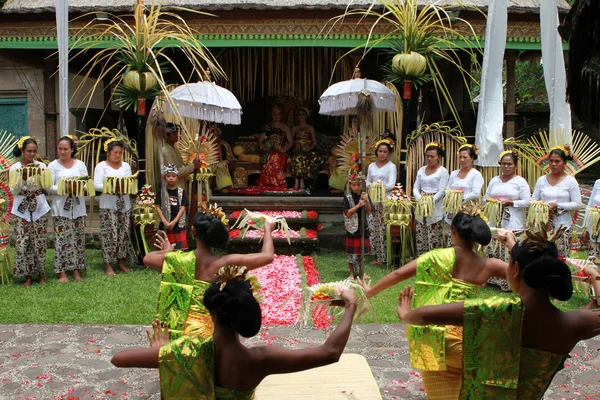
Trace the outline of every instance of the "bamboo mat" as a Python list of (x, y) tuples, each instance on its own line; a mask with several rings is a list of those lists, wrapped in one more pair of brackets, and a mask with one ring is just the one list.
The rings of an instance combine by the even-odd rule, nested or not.
[(338, 362), (330, 365), (300, 372), (269, 376), (257, 387), (255, 400), (265, 400), (276, 399), (280, 400), (291, 399), (311, 399), (378, 400), (382, 399), (379, 389), (365, 357), (357, 354), (343, 354)]

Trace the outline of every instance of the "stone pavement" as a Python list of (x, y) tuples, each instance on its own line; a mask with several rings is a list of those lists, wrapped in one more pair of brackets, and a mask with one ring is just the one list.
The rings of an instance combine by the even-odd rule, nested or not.
[[(0, 399), (160, 399), (158, 373), (154, 370), (130, 369), (117, 369), (110, 364), (110, 358), (116, 351), (127, 348), (147, 345), (145, 326), (57, 325), (0, 325)], [(384, 399), (424, 399), (425, 395), (418, 372), (412, 370), (408, 362), (408, 350), (404, 324), (378, 325), (355, 325), (347, 347), (347, 352), (362, 354), (367, 358)], [(590, 399), (600, 397), (600, 338), (580, 343), (573, 351), (565, 369), (556, 376), (547, 392), (546, 399)], [(301, 348), (321, 344), (326, 336), (322, 331), (295, 327), (264, 327), (256, 337), (245, 341), (247, 345), (267, 344), (280, 345), (291, 348)]]

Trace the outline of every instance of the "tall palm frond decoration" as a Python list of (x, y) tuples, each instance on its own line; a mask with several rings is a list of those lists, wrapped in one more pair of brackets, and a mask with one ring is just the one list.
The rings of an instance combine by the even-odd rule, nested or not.
[[(108, 78), (111, 86), (115, 88), (111, 94), (111, 101), (115, 96), (115, 104), (126, 109), (133, 109), (144, 116), (145, 100), (163, 92), (168, 101), (172, 101), (168, 95), (167, 84), (164, 76), (167, 70), (175, 71), (184, 83), (191, 78), (184, 75), (168, 50), (175, 48), (184, 54), (198, 80), (203, 80), (205, 68), (209, 69), (215, 77), (225, 77), (223, 70), (208, 50), (198, 39), (198, 33), (188, 26), (184, 18), (173, 12), (163, 10), (162, 1), (153, 0), (150, 6), (146, 7), (143, 0), (138, 0), (134, 8), (134, 14), (121, 16), (109, 14), (109, 20), (100, 22), (94, 18), (76, 33), (77, 38), (73, 45), (77, 56), (91, 54), (80, 73), (84, 78), (75, 91), (76, 94), (83, 90), (86, 81), (94, 71), (98, 72), (95, 82), (87, 94), (86, 110), (98, 86), (104, 79)], [(211, 16), (211, 14), (185, 8), (169, 6), (169, 10), (174, 10)], [(79, 17), (85, 19), (96, 14), (89, 13)]]
[[(371, 23), (368, 39), (365, 44), (352, 49), (349, 53), (364, 47), (363, 57), (370, 50), (384, 44), (395, 53), (389, 65), (383, 69), (389, 81), (417, 88), (428, 82), (433, 83), (442, 110), (442, 100), (446, 102), (454, 118), (461, 124), (456, 108), (437, 62), (445, 60), (458, 69), (468, 91), (471, 78), (469, 71), (474, 53), (480, 48), (476, 33), (470, 23), (464, 19), (455, 17), (445, 8), (439, 5), (439, 0), (422, 4), (417, 0), (374, 0), (368, 8), (347, 9), (345, 13), (330, 20), (333, 25), (340, 23), (350, 17), (360, 17), (358, 24)], [(462, 51), (469, 55), (469, 66), (462, 65), (459, 56)], [(379, 34), (383, 27), (385, 34)]]

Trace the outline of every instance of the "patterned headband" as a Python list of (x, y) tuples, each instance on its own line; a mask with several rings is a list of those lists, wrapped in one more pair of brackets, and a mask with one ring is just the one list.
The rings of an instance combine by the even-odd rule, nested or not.
[(460, 146), (458, 152), (461, 153), (459, 152), (468, 148), (473, 149), (473, 150), (477, 156), (479, 153), (479, 149), (476, 145), (468, 144), (464, 144)]
[(177, 166), (174, 164), (166, 164), (161, 167), (161, 172), (163, 175), (167, 175), (169, 173), (173, 173), (177, 175), (179, 175), (179, 172)]
[(434, 142), (429, 142), (425, 147), (425, 151), (432, 147), (437, 147), (443, 150), (444, 150), (444, 145), (440, 143)]
[(506, 150), (501, 153), (499, 157), (498, 162), (501, 163), (502, 159), (507, 155), (512, 155), (518, 159), (518, 153), (516, 149), (512, 149), (510, 150)]
[(365, 180), (365, 178), (362, 172), (357, 172), (359, 173), (354, 172), (356, 173), (353, 173), (348, 176), (348, 180), (351, 182), (361, 182)]

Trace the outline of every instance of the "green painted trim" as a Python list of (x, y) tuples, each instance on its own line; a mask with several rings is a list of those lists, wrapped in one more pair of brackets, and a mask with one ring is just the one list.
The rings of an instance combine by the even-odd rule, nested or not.
[[(366, 39), (366, 35), (354, 35), (348, 34), (332, 35), (324, 39), (322, 35), (254, 35), (200, 35), (199, 38), (205, 46), (210, 47), (334, 47), (353, 48), (363, 45)], [(55, 37), (0, 37), (0, 49), (57, 49), (57, 42)], [(513, 50), (541, 50), (541, 43), (540, 38), (508, 38), (506, 48)], [(99, 48), (107, 48), (115, 45), (114, 41), (109, 38), (104, 38)], [(455, 44), (459, 47), (465, 47), (464, 40), (456, 38)], [(388, 48), (387, 44), (383, 42), (375, 47)], [(163, 46), (169, 46), (176, 43), (165, 41)], [(568, 43), (563, 42), (563, 49), (568, 51)], [(381, 35), (373, 35), (372, 40), (380, 39)], [(481, 37), (480, 42), (483, 47), (485, 38)], [(72, 46), (74, 41), (70, 40)]]

